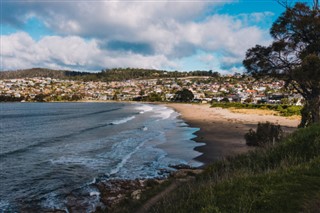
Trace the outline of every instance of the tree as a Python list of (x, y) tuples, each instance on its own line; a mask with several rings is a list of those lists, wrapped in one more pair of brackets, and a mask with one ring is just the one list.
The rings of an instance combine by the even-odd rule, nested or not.
[(269, 76), (277, 78), (285, 81), (287, 86), (291, 86), (299, 92), (305, 98), (305, 104), (301, 112), (302, 116), (300, 127), (304, 127), (310, 124), (320, 122), (320, 45), (320, 18), (319, 7), (317, 4), (311, 8), (306, 3), (296, 3), (294, 7), (287, 7), (285, 12), (276, 20), (271, 29), (270, 33), (274, 40), (272, 44), (266, 47), (258, 45), (248, 50), (243, 64), (247, 68), (247, 72), (257, 78)]
[(162, 100), (162, 95), (154, 92), (151, 93), (147, 95), (149, 96), (146, 97), (146, 101), (155, 102), (161, 102)]
[(46, 97), (47, 96), (41, 93), (39, 94), (37, 94), (34, 99), (36, 102), (45, 102), (46, 100), (45, 99)]
[(193, 93), (189, 90), (185, 88), (184, 89), (176, 92), (175, 95), (174, 100), (177, 101), (184, 102), (188, 102), (192, 101), (194, 97)]
[[(294, 1), (292, 0), (276, 0), (278, 3), (286, 8), (290, 7), (290, 4)], [(317, 0), (312, 0), (313, 4), (313, 9), (315, 10), (319, 9), (319, 1)]]

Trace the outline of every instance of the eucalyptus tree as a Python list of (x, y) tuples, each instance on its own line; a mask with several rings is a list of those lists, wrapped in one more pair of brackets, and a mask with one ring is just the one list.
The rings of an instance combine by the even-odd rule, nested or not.
[(313, 7), (304, 3), (297, 3), (292, 7), (286, 7), (286, 11), (280, 15), (271, 28), (270, 33), (273, 39), (272, 45), (266, 46), (257, 45), (251, 49), (247, 50), (246, 57), (243, 63), (247, 70), (247, 72), (257, 78), (268, 76), (284, 80), (287, 86), (291, 86), (303, 96), (305, 100), (305, 104), (301, 112), (302, 116), (300, 127), (304, 127), (310, 124), (320, 122), (320, 15), (318, 1), (314, 1)]

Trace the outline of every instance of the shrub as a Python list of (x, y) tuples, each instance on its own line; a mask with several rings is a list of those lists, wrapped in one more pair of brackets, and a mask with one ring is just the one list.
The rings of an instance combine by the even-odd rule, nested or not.
[(265, 122), (267, 123), (258, 123), (257, 130), (255, 131), (251, 129), (245, 135), (246, 144), (249, 146), (262, 146), (271, 145), (281, 140), (283, 136), (283, 132), (280, 126), (281, 125), (276, 125), (269, 122)]

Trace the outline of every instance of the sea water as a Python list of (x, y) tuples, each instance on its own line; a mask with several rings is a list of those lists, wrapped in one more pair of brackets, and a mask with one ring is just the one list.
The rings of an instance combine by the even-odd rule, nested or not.
[(70, 195), (77, 197), (84, 195), (83, 202), (87, 203), (88, 208), (86, 212), (93, 211), (99, 200), (99, 192), (90, 184), (99, 179), (109, 179), (114, 178), (121, 179), (152, 178), (164, 176), (163, 170), (172, 170), (171, 165), (186, 164), (194, 167), (201, 166), (202, 163), (192, 160), (202, 153), (194, 151), (194, 147), (202, 145), (191, 140), (198, 128), (191, 128), (178, 117), (178, 113), (171, 109), (160, 105), (120, 103), (2, 103), (0, 107), (0, 211), (25, 211), (37, 209), (65, 209)]

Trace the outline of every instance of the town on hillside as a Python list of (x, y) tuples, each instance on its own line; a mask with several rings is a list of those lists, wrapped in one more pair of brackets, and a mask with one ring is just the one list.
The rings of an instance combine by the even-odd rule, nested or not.
[(11, 101), (32, 102), (72, 101), (105, 101), (109, 100), (120, 101), (182, 101), (177, 98), (177, 92), (184, 90), (190, 91), (193, 95), (190, 101), (203, 103), (212, 102), (230, 102), (253, 103), (268, 103), (272, 104), (277, 103), (297, 105), (301, 105), (302, 97), (296, 91), (286, 89), (283, 81), (255, 80), (251, 77), (236, 73), (232, 75), (206, 76), (168, 77), (160, 77), (149, 79), (134, 79), (118, 81), (90, 81), (63, 79), (58, 79), (47, 77), (31, 77), (0, 80), (0, 102), (7, 102)]

